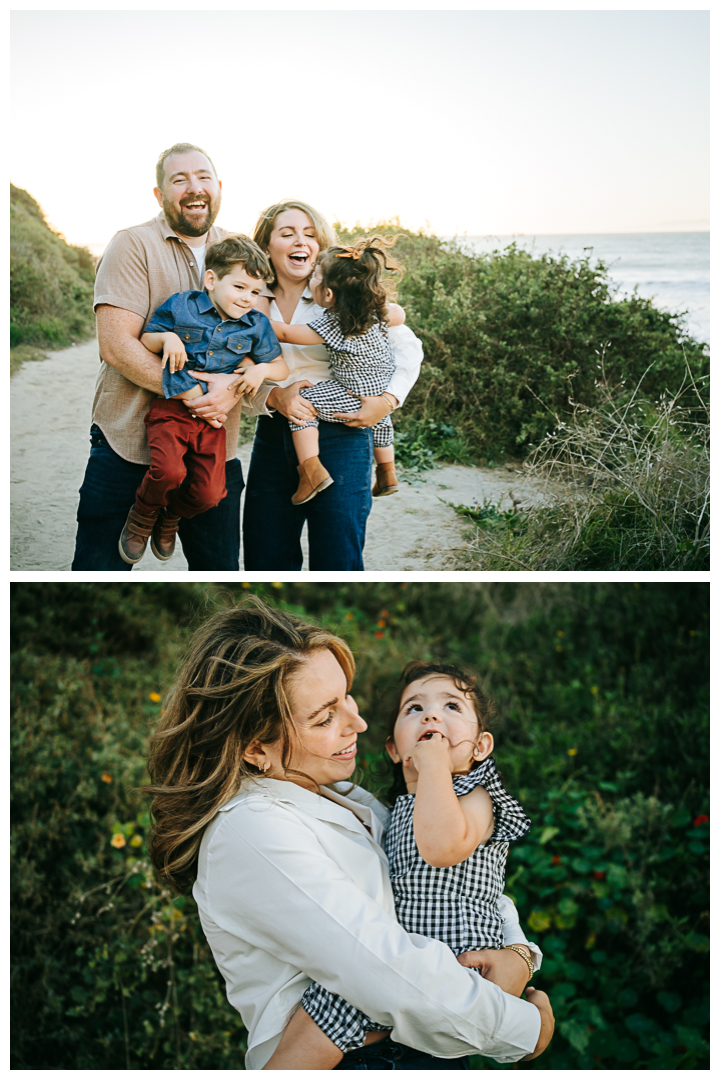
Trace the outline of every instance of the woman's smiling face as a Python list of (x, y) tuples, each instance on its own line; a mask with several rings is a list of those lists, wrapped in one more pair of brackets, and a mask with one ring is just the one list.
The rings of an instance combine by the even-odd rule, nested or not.
[(278, 279), (286, 278), (297, 281), (303, 281), (308, 278), (313, 268), (319, 252), (319, 246), (314, 225), (306, 213), (298, 209), (289, 209), (280, 213), (275, 220), (268, 244), (267, 254), (271, 260)]
[[(334, 655), (325, 649), (312, 654), (288, 682), (287, 691), (297, 732), (289, 768), (307, 774), (317, 785), (327, 785), (350, 778), (355, 768), (358, 733), (367, 730), (367, 724), (360, 716), (353, 698), (349, 695), (346, 675)], [(265, 775), (274, 779), (287, 779), (313, 790), (312, 783), (294, 775), (285, 776), (282, 764), (282, 747), (279, 742), (262, 748), (270, 766)]]

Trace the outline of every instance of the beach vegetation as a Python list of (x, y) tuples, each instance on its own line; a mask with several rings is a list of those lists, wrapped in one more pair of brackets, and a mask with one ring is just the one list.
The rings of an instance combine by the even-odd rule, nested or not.
[(94, 334), (93, 296), (95, 259), (86, 248), (68, 244), (64, 238), (48, 224), (40, 206), (28, 192), (11, 185), (11, 217), (10, 221), (11, 263), (10, 346), (26, 346), (15, 356), (16, 362), (37, 357), (27, 355), (27, 347), (61, 348), (86, 339)]

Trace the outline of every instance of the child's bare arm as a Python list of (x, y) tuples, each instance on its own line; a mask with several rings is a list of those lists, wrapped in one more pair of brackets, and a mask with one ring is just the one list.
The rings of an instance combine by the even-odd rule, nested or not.
[(169, 370), (173, 373), (182, 369), (186, 361), (186, 351), (179, 336), (171, 331), (166, 332), (154, 332), (144, 333), (141, 337), (141, 342), (149, 351), (162, 354), (162, 368), (169, 362)]
[(431, 738), (416, 744), (411, 757), (418, 775), (413, 821), (415, 838), (421, 857), (432, 866), (443, 867), (455, 865), (465, 860), (475, 849), (492, 835), (494, 824), (491, 798), (483, 787), (477, 787), (467, 795), (458, 799), (452, 787), (452, 769), (448, 739), (439, 733), (434, 733)]
[(390, 326), (400, 325), (404, 323), (406, 317), (404, 309), (400, 306), (393, 303), (386, 304), (387, 312), (386, 323)]
[(241, 377), (237, 385), (239, 394), (247, 394), (250, 398), (254, 397), (263, 381), (282, 382), (289, 374), (289, 369), (285, 361), (280, 357), (268, 363), (257, 364), (248, 356), (237, 370)]
[(290, 1070), (333, 1069), (343, 1058), (343, 1052), (322, 1031), (301, 1006), (293, 1015), (284, 1032), (280, 1042), (274, 1053), (263, 1068), (267, 1070), (286, 1069)]
[(272, 327), (279, 341), (286, 343), (300, 345), (306, 345), (323, 344), (324, 342), (322, 337), (309, 327), (305, 325), (289, 325), (282, 322), (271, 321)]

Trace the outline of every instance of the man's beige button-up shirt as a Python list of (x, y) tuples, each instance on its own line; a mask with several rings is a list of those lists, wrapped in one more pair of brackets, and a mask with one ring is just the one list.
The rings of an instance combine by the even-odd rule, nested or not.
[[(135, 312), (147, 323), (152, 313), (173, 294), (202, 288), (196, 257), (192, 248), (174, 233), (161, 212), (156, 218), (141, 225), (122, 230), (114, 236), (101, 258), (97, 268), (94, 307), (105, 304)], [(144, 417), (157, 395), (130, 381), (101, 359), (94, 397), (92, 419), (101, 429), (112, 449), (128, 462), (150, 465)], [(227, 461), (236, 455), (241, 408), (239, 403), (230, 413), (226, 423)], [(207, 235), (207, 242), (212, 243), (228, 235), (230, 231), (212, 226)], [(266, 392), (260, 398), (251, 412), (265, 411), (263, 405)]]

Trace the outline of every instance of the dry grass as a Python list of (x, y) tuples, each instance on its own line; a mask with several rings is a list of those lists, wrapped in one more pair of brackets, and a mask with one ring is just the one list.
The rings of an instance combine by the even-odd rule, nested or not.
[(568, 420), (555, 417), (555, 426), (525, 465), (527, 476), (562, 482), (568, 494), (557, 497), (548, 505), (536, 506), (520, 514), (498, 516), (485, 528), (475, 528), (466, 548), (452, 553), (445, 568), (503, 570), (709, 570), (709, 411), (703, 391), (687, 369), (685, 381), (676, 393), (665, 392), (654, 403), (642, 397), (642, 380), (629, 397), (624, 387), (608, 387), (602, 366), (597, 386), (599, 401), (593, 408), (572, 402), (573, 411)]

